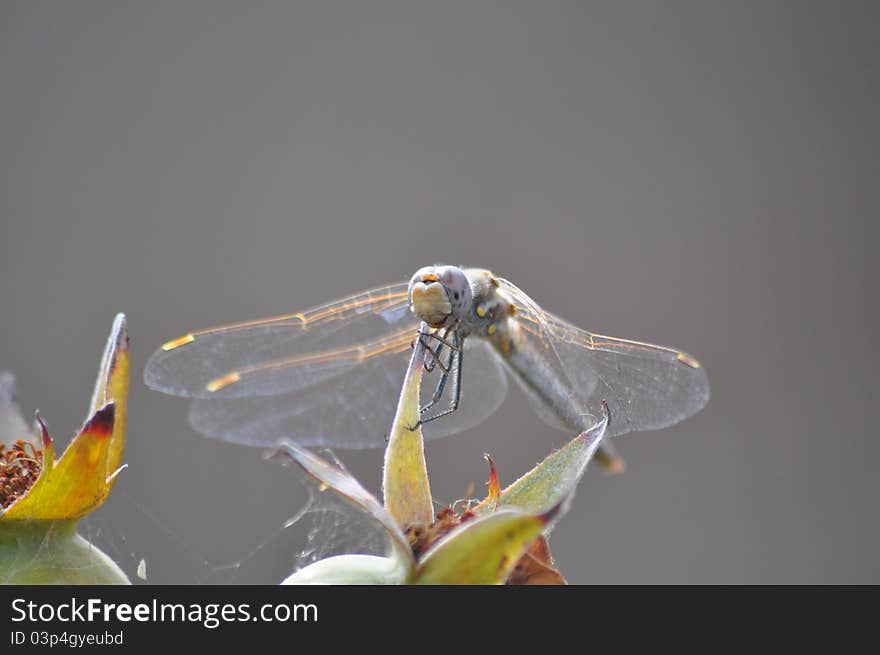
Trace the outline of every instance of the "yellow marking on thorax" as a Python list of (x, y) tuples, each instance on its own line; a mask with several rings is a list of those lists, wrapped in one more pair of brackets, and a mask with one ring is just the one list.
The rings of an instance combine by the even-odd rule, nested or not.
[(685, 353), (681, 352), (677, 354), (677, 360), (692, 368), (696, 369), (701, 367), (701, 365), (696, 359)]
[(240, 375), (236, 372), (231, 372), (206, 384), (206, 390), (213, 393), (218, 391), (240, 380)]
[(195, 338), (193, 334), (190, 333), (179, 338), (172, 340), (165, 343), (161, 346), (162, 350), (166, 351), (170, 351), (193, 342)]
[(493, 337), (493, 341), (503, 354), (507, 355), (512, 351), (518, 339), (521, 339), (520, 331), (521, 327), (514, 319), (509, 318), (499, 323), (493, 323), (488, 326), (487, 330), (487, 334)]

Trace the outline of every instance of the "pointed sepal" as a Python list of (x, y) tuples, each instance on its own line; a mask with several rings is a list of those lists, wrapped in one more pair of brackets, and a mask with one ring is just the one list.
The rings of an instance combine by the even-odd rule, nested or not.
[(120, 312), (115, 318), (103, 354), (90, 405), (89, 417), (110, 402), (115, 404), (114, 428), (108, 454), (106, 475), (111, 482), (120, 470), (125, 443), (127, 414), (127, 401), (130, 377), (130, 363), (129, 340), (125, 315)]
[(592, 427), (578, 435), (557, 451), (553, 452), (537, 465), (502, 491), (499, 500), (494, 500), (492, 494), (472, 509), (477, 515), (493, 511), (495, 507), (514, 507), (529, 513), (539, 513), (556, 504), (572, 494), (603, 438), (609, 419), (607, 411), (602, 419)]
[(44, 447), (43, 452), (44, 464), (39, 477), (26, 495), (10, 506), (0, 517), (3, 521), (44, 519), (75, 519), (83, 516), (102, 504), (110, 491), (106, 470), (115, 421), (115, 406), (112, 402), (96, 412), (71, 442), (59, 460), (54, 462), (54, 447), (43, 424)]
[(420, 387), (425, 353), (424, 332), (427, 328), (424, 324), (415, 341), (412, 356), (407, 370), (385, 454), (383, 474), (384, 505), (399, 526), (430, 525), (434, 519), (433, 505), (424, 452), (424, 443), (420, 422)]

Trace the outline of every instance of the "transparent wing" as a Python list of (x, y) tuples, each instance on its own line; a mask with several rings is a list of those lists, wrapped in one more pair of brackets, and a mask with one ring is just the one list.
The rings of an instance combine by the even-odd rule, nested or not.
[[(657, 429), (677, 423), (703, 408), (709, 399), (709, 384), (705, 370), (693, 356), (673, 348), (595, 334), (582, 329), (542, 309), (524, 292), (508, 281), (500, 280), (500, 287), (516, 306), (516, 317), (524, 334), (546, 358), (566, 388), (573, 401), (594, 417), (602, 416), (601, 401), (608, 401), (611, 419), (607, 434), (613, 436), (628, 432)], [(532, 394), (531, 399), (542, 419), (555, 427), (560, 427), (559, 420)]]
[[(250, 446), (272, 446), (281, 438), (289, 438), (304, 446), (328, 446), (350, 448), (370, 448), (384, 445), (394, 417), (404, 376), (411, 353), (410, 345), (414, 332), (407, 329), (394, 347), (365, 359), (342, 375), (327, 379), (307, 389), (270, 396), (200, 398), (193, 401), (189, 416), (190, 422), (196, 430), (208, 436)], [(424, 426), (423, 433), (427, 440), (463, 431), (481, 422), (497, 409), (506, 394), (507, 384), (502, 364), (486, 343), (477, 338), (465, 341), (461, 403), (458, 411)], [(431, 396), (439, 374), (439, 367), (423, 376), (422, 387), (423, 403)]]
[[(409, 310), (406, 282), (363, 292), (307, 311), (193, 332), (165, 344), (149, 359), (143, 376), (148, 386), (166, 393), (194, 398), (188, 418), (195, 429), (209, 436), (247, 445), (268, 446), (287, 436), (301, 444), (362, 448), (381, 446), (392, 422), (418, 322)], [(498, 407), (506, 393), (506, 379), (500, 362), (479, 339), (465, 343), (462, 401), (459, 411), (425, 426), (426, 439), (457, 433), (482, 421)], [(438, 370), (424, 378), (422, 396), (431, 396)]]
[(407, 283), (399, 283), (363, 292), (305, 311), (261, 320), (232, 324), (190, 333), (163, 345), (150, 358), (144, 371), (144, 380), (151, 388), (174, 395), (199, 398), (238, 397), (279, 394), (301, 390), (343, 374), (368, 359), (400, 347), (400, 334), (409, 329), (411, 340), (419, 324), (408, 308)]

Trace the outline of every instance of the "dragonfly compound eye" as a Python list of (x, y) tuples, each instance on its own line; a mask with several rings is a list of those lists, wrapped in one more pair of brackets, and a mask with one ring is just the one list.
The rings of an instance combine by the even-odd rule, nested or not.
[(460, 318), (470, 307), (473, 299), (471, 286), (468, 278), (462, 269), (454, 266), (435, 266), (434, 270), (446, 290), (447, 295), (452, 305), (453, 313), (456, 319)]

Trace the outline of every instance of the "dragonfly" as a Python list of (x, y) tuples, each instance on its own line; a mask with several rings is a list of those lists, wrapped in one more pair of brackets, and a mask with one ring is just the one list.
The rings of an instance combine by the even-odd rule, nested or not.
[[(410, 280), (367, 290), (305, 311), (194, 331), (163, 344), (149, 359), (143, 376), (149, 388), (192, 399), (188, 419), (194, 430), (213, 438), (251, 446), (270, 447), (285, 437), (305, 446), (368, 448), (384, 446), (395, 412), (405, 371), (416, 339), (425, 340), (425, 371), (438, 377), (435, 384), (423, 384), (421, 412), (424, 438), (431, 439), (462, 432), (481, 423), (499, 408), (512, 378), (521, 388), (538, 417), (553, 428), (575, 434), (591, 428), (607, 410), (611, 418), (605, 436), (668, 427), (696, 413), (709, 401), (709, 384), (705, 369), (693, 356), (674, 348), (597, 334), (580, 328), (541, 307), (519, 287), (485, 269), (438, 265), (421, 267)], [(606, 438), (597, 459), (609, 469), (622, 463)]]

